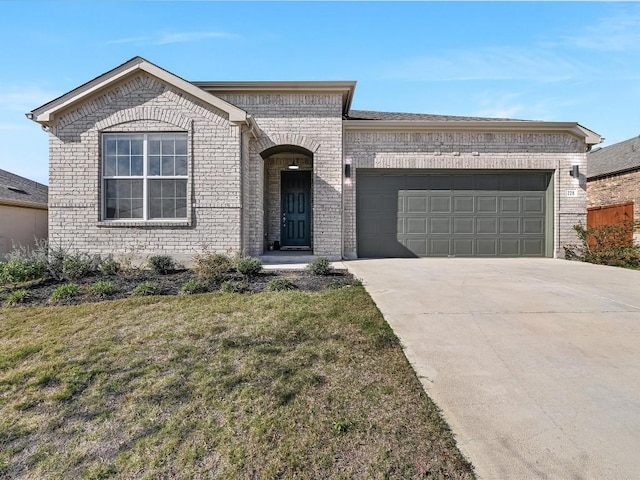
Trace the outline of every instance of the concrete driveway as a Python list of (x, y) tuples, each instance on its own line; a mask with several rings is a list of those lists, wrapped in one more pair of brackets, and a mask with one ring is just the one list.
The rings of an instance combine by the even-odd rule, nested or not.
[(460, 449), (474, 465), (480, 479), (640, 479), (640, 272), (554, 259), (455, 259), (392, 259), (345, 261), (345, 265), (361, 280), (400, 339), (427, 392), (439, 406), (457, 438)]

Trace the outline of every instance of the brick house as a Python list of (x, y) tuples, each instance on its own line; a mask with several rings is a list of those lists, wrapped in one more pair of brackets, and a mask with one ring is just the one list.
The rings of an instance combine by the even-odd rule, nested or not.
[(565, 243), (574, 242), (571, 226), (585, 219), (586, 194), (578, 178), (570, 176), (573, 166), (586, 170), (586, 151), (601, 140), (598, 135), (574, 122), (550, 122), (359, 111), (350, 110), (356, 82), (342, 81), (302, 82), (189, 82), (137, 56), (116, 68), (27, 114), (50, 133), (50, 237), (53, 242), (94, 253), (165, 253), (182, 259), (204, 249), (260, 255), (272, 247), (301, 250), (332, 258), (415, 256), (559, 256)]
[(589, 152), (587, 156), (588, 167), (587, 184), (587, 191), (588, 207), (601, 207), (628, 203), (632, 203), (633, 217), (636, 227), (634, 237), (636, 241), (640, 241), (640, 195), (640, 137), (633, 137), (631, 139)]
[(39, 183), (0, 169), (0, 260), (4, 259), (6, 255), (17, 245), (28, 247), (33, 246), (36, 239), (47, 239), (47, 222), (48, 187)]

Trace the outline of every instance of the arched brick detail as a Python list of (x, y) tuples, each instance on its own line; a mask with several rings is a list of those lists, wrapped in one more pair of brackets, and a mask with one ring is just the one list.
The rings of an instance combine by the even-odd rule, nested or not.
[(262, 153), (269, 148), (280, 145), (294, 145), (303, 148), (312, 152), (316, 152), (320, 146), (320, 142), (314, 139), (302, 135), (298, 135), (287, 133), (283, 134), (275, 134), (269, 137), (263, 137), (256, 145), (258, 153)]
[(169, 109), (160, 109), (152, 107), (145, 107), (139, 106), (137, 107), (121, 110), (116, 112), (112, 115), (96, 123), (97, 130), (101, 130), (118, 125), (138, 121), (152, 120), (174, 125), (186, 131), (191, 129), (192, 119), (179, 114)]

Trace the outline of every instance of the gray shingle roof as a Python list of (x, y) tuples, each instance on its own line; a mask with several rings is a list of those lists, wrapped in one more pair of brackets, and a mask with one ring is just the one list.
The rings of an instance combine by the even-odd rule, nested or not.
[(48, 199), (48, 187), (39, 183), (11, 173), (4, 170), (0, 169), (0, 204), (4, 203), (17, 204), (15, 203), (26, 204), (30, 204), (36, 206), (47, 207)]
[(460, 116), (440, 115), (415, 113), (385, 112), (361, 110), (350, 110), (348, 115), (344, 118), (347, 120), (385, 120), (414, 121), (524, 121), (526, 120), (519, 120), (503, 118), (470, 117)]
[(587, 153), (587, 159), (587, 179), (638, 169), (640, 169), (640, 136)]

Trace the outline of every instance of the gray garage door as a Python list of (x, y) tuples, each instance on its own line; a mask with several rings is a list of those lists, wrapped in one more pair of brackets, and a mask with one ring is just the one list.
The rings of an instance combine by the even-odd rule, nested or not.
[(418, 171), (376, 170), (357, 169), (357, 244), (359, 257), (472, 256), (545, 256), (549, 219), (547, 215), (547, 193), (551, 175), (545, 172), (517, 173), (491, 173), (483, 171), (462, 174)]

